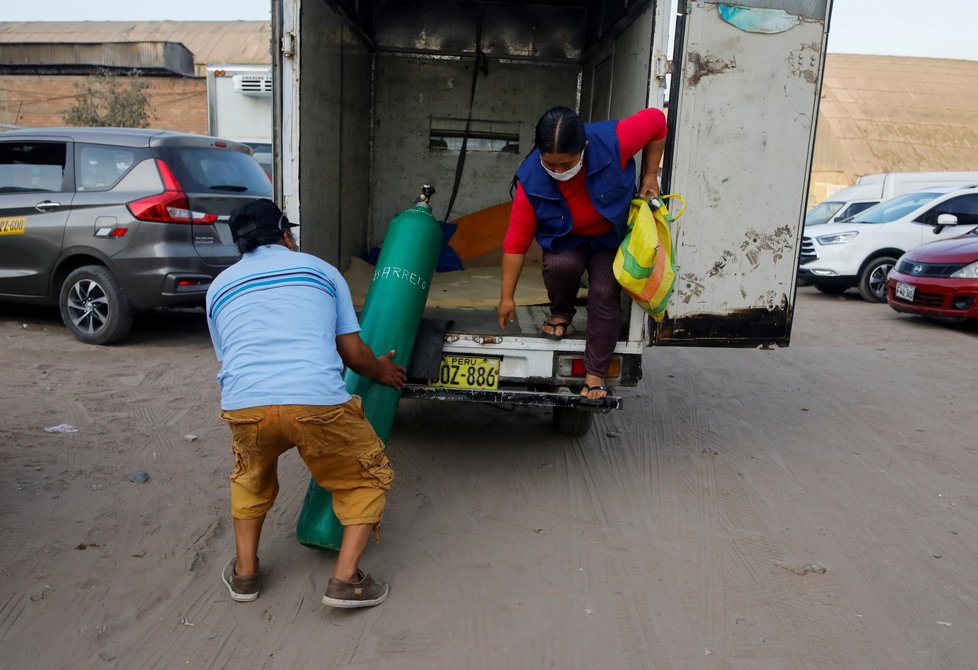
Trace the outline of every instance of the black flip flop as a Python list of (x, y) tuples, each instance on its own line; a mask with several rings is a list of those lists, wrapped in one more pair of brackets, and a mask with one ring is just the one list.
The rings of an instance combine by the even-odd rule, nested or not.
[(560, 334), (555, 333), (548, 333), (544, 331), (540, 331), (544, 338), (555, 340), (561, 340), (567, 333), (571, 326), (571, 322), (559, 322), (545, 321), (543, 326), (548, 326), (554, 330), (561, 328)]
[(613, 388), (605, 385), (596, 385), (592, 386), (584, 383), (582, 390), (589, 392), (593, 390), (601, 390), (605, 391), (605, 397), (594, 399), (588, 397), (582, 396), (579, 402), (585, 405), (599, 407), (605, 405), (605, 399), (613, 395)]

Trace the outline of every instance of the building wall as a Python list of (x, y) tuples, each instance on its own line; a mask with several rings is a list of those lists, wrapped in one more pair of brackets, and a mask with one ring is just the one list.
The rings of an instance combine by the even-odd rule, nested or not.
[[(8, 75), (0, 75), (0, 124), (11, 124), (32, 127), (65, 126), (64, 114), (73, 104), (77, 93), (92, 77), (81, 75)], [(150, 85), (146, 92), (149, 98), (149, 127), (161, 129), (206, 134), (208, 130), (206, 79), (178, 77), (145, 77), (140, 80)]]
[(965, 60), (841, 54), (831, 53), (827, 56), (813, 162), (809, 205), (814, 205), (840, 188), (853, 184), (858, 177), (871, 173), (928, 171), (978, 171), (978, 126), (974, 121), (974, 110), (978, 103), (978, 87), (964, 84), (978, 77), (978, 62)]

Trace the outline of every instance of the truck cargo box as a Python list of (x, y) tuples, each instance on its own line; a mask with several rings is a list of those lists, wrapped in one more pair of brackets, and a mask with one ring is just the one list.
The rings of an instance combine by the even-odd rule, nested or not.
[[(667, 2), (606, 0), (511, 2), (407, 0), (395, 3), (342, 0), (274, 0), (276, 127), (276, 192), (288, 215), (302, 222), (301, 247), (344, 269), (356, 293), (365, 291), (362, 255), (382, 243), (388, 220), (411, 204), (421, 184), (435, 184), (434, 215), (443, 219), (457, 179), (452, 215), (464, 271), (436, 274), (425, 317), (445, 326), (440, 354), (501, 358), (498, 389), (451, 388), (414, 378), (407, 394), (421, 397), (554, 405), (557, 423), (583, 424), (575, 398), (583, 377), (579, 363), (584, 348), (585, 314), (579, 309), (572, 334), (559, 341), (541, 338), (540, 326), (548, 313), (536, 266), (523, 268), (517, 330), (499, 331), (494, 310), (499, 296), (498, 260), (513, 174), (532, 146), (534, 126), (543, 110), (561, 104), (577, 109), (585, 121), (620, 119), (648, 106), (667, 107), (670, 131), (661, 178), (663, 192), (682, 192), (689, 207), (673, 231), (680, 276), (665, 319), (656, 327), (630, 303), (616, 350), (616, 374), (607, 381), (615, 387), (636, 385), (641, 375), (641, 358), (648, 344), (749, 346), (789, 344), (799, 242), (808, 181), (830, 3), (826, 0), (747, 1), (740, 7), (705, 1), (681, 3), (675, 25)], [(610, 398), (606, 408), (620, 407), (620, 398)], [(457, 171), (464, 137), (464, 169)]]

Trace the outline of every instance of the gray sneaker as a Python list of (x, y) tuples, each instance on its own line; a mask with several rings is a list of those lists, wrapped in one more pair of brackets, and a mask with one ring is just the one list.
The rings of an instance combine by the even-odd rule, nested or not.
[(234, 572), (234, 568), (236, 561), (236, 555), (229, 560), (222, 573), (222, 580), (228, 589), (232, 599), (237, 602), (250, 602), (256, 600), (259, 594), (260, 580), (258, 570), (254, 575), (243, 577), (239, 576)]
[(374, 580), (372, 576), (358, 569), (357, 581), (345, 581), (334, 577), (329, 580), (322, 602), (327, 605), (340, 608), (356, 608), (374, 606), (384, 602), (389, 592), (389, 588), (386, 583)]

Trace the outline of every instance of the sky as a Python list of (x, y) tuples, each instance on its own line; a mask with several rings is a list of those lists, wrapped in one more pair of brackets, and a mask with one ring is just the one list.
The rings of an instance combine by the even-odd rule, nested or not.
[[(914, 56), (978, 60), (978, 0), (938, 0), (925, 3), (918, 0), (834, 0), (828, 47), (829, 52), (887, 55)], [(62, 21), (107, 20), (268, 20), (271, 0), (236, 0), (230, 2), (191, 0), (166, 0), (162, 2), (134, 2), (122, 3), (117, 0), (34, 0), (26, 1), (2, 0), (4, 7), (0, 14), (0, 20), (11, 21), (57, 20)]]

